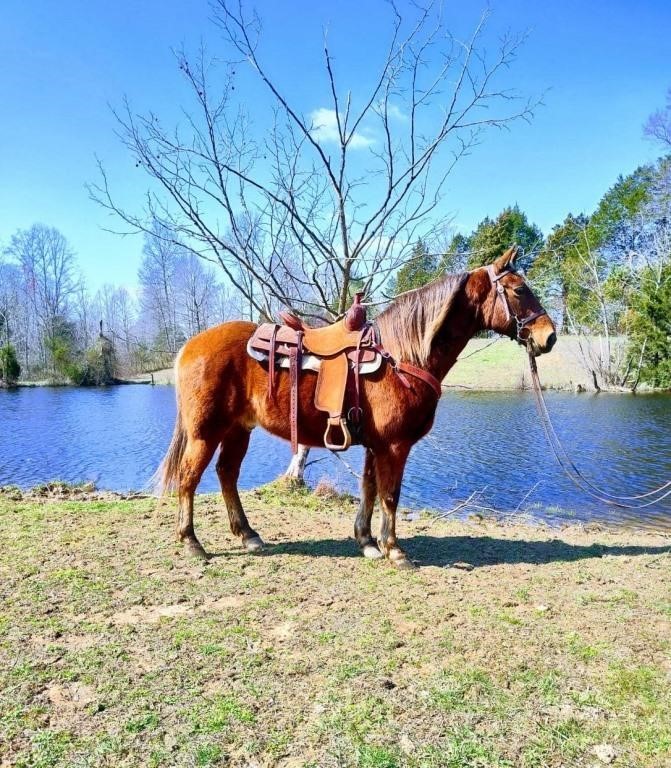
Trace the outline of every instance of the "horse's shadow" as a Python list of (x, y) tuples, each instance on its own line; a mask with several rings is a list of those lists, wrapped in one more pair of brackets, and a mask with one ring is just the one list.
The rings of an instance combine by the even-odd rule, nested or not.
[[(442, 567), (458, 561), (464, 561), (475, 567), (481, 567), (502, 564), (528, 564), (539, 565), (554, 562), (567, 562), (609, 556), (661, 555), (671, 553), (671, 545), (663, 546), (604, 545), (596, 543), (588, 546), (571, 544), (558, 539), (539, 541), (501, 539), (488, 536), (439, 536), (420, 535), (406, 539), (402, 543), (410, 558), (420, 565)], [(346, 557), (361, 557), (360, 553), (353, 539), (310, 539), (269, 545), (263, 556), (288, 555), (341, 558)], [(233, 553), (220, 553), (225, 556)]]

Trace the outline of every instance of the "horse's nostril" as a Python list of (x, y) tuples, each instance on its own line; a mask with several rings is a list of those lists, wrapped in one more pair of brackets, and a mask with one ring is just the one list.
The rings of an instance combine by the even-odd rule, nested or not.
[(552, 348), (556, 342), (557, 339), (555, 331), (548, 336), (546, 343), (546, 346), (549, 352)]

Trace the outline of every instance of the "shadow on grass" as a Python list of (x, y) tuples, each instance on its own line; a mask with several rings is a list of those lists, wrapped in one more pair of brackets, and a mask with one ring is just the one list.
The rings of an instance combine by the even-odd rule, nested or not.
[[(439, 537), (420, 535), (401, 541), (409, 557), (420, 565), (443, 566), (458, 561), (465, 561), (476, 567), (504, 564), (545, 564), (553, 562), (566, 562), (611, 556), (663, 555), (671, 552), (671, 546), (613, 546), (594, 544), (589, 546), (573, 545), (557, 539), (546, 541), (532, 541), (500, 539), (487, 536), (465, 536)], [(316, 557), (362, 557), (353, 539), (324, 539), (320, 540), (304, 540), (274, 545), (270, 544), (262, 556), (269, 557), (276, 555), (296, 555)], [(213, 556), (230, 556), (234, 552), (219, 553)], [(239, 551), (234, 554), (245, 554)]]

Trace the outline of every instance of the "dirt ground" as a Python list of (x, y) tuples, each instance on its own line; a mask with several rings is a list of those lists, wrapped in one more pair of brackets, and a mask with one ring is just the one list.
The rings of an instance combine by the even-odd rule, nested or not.
[(144, 498), (55, 499), (8, 492), (0, 495), (0, 766), (191, 766), (417, 768), (671, 767), (671, 539), (654, 533), (575, 527), (557, 530), (472, 521), (440, 521), (428, 517), (400, 523), (400, 533), (419, 568), (410, 573), (360, 557), (351, 538), (354, 501), (268, 486), (243, 497), (251, 520), (270, 546), (264, 555), (246, 555), (229, 532), (220, 501), (212, 495), (197, 498), (196, 524), (204, 544), (214, 555), (208, 564), (187, 560), (173, 540), (173, 502)]

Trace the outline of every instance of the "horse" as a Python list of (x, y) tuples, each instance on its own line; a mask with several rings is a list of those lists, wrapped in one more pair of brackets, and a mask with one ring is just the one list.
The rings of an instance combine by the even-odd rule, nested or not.
[[(390, 355), (375, 374), (360, 379), (361, 439), (365, 452), (360, 501), (353, 535), (362, 554), (369, 559), (385, 558), (396, 568), (415, 568), (396, 537), (395, 522), (405, 464), (412, 446), (431, 430), (440, 393), (419, 377), (405, 382), (392, 361), (403, 361), (442, 381), (469, 340), (480, 331), (488, 330), (504, 334), (526, 346), (534, 356), (550, 352), (556, 340), (555, 326), (523, 278), (514, 268), (515, 246), (488, 265), (457, 275), (446, 275), (431, 284), (399, 296), (375, 318), (383, 349)], [(187, 341), (174, 361), (177, 414), (172, 441), (157, 474), (159, 491), (178, 491), (177, 537), (189, 554), (206, 560), (209, 556), (196, 536), (193, 519), (194, 495), (202, 475), (219, 447), (216, 469), (232, 532), (249, 553), (263, 550), (264, 542), (245, 516), (237, 488), (240, 467), (248, 448), (251, 432), (257, 425), (286, 440), (290, 440), (290, 389), (289, 372), (278, 373), (274, 396), (269, 395), (267, 368), (247, 354), (247, 344), (257, 326), (249, 321), (230, 321), (204, 331)], [(327, 415), (314, 407), (316, 374), (307, 371), (298, 382), (298, 442), (309, 447), (322, 447)], [(371, 522), (376, 496), (381, 504), (381, 524), (378, 538), (371, 534)]]

